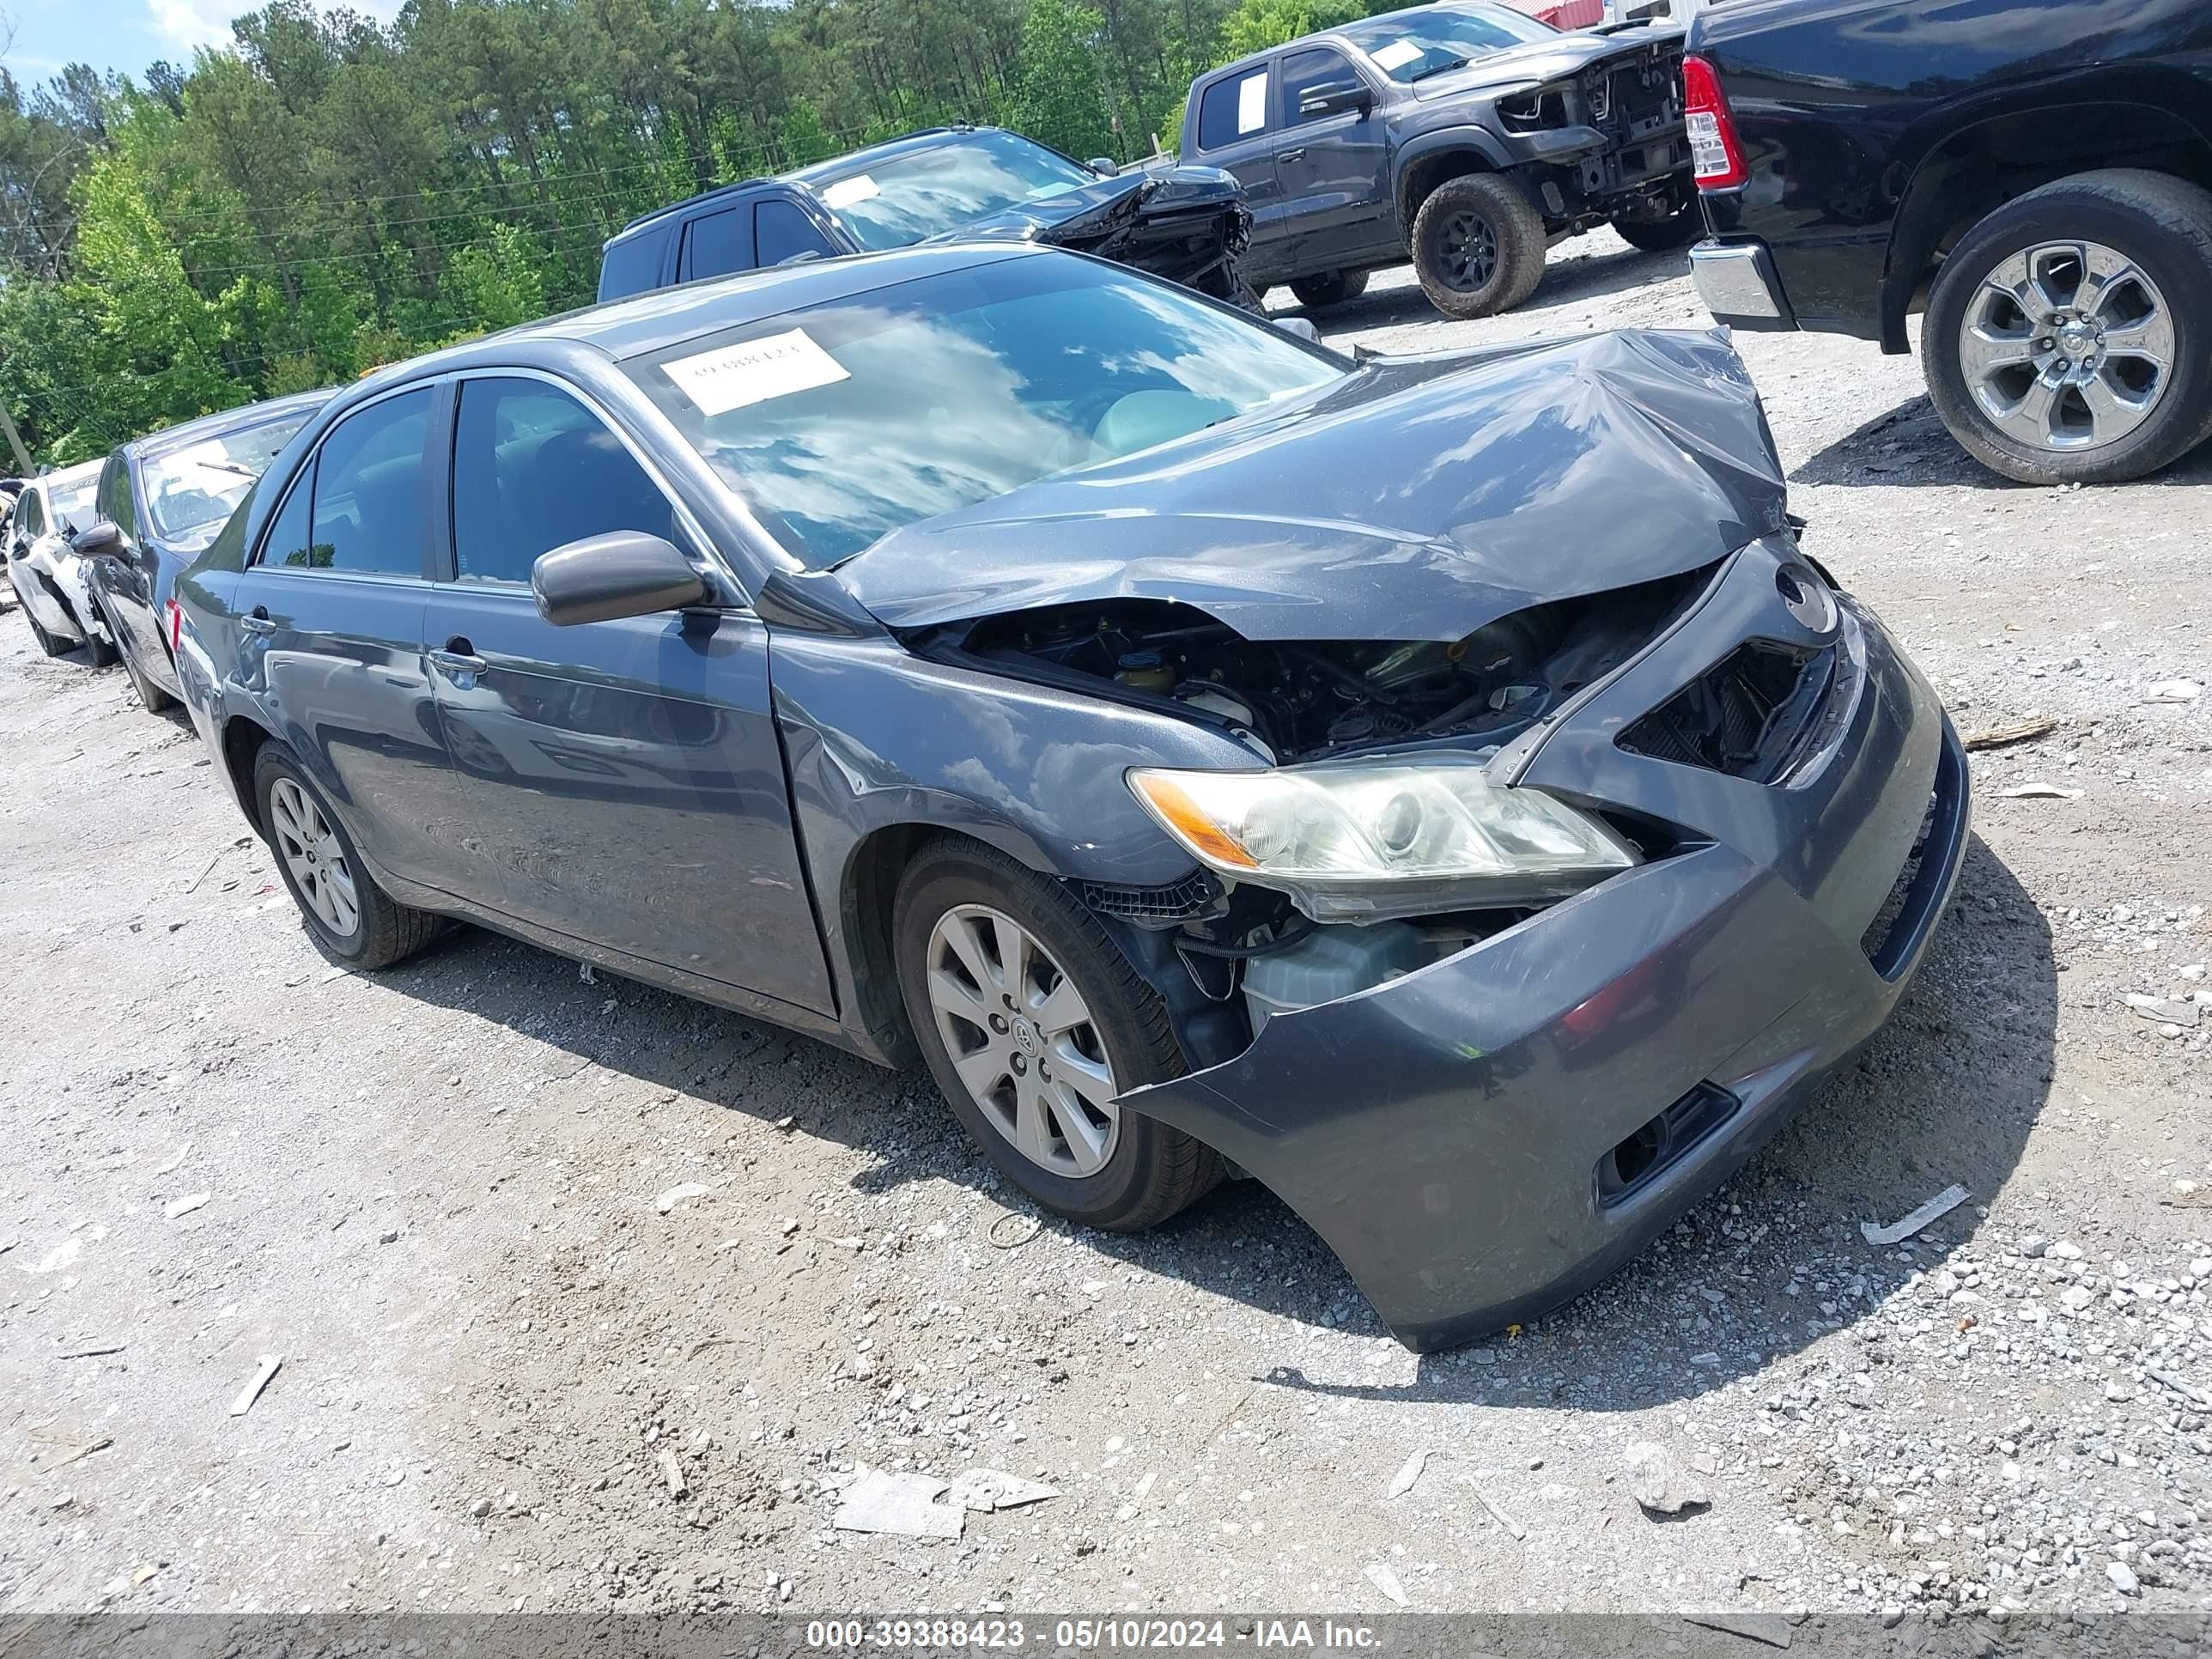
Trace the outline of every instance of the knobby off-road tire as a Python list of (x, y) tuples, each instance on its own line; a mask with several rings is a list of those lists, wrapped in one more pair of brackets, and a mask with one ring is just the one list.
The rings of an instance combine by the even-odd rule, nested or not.
[(1650, 252), (1668, 252), (1683, 248), (1703, 235), (1705, 226), (1701, 210), (1694, 204), (1663, 219), (1642, 221), (1619, 219), (1612, 221), (1613, 228), (1633, 248)]
[[(1223, 1165), (1211, 1148), (1138, 1113), (1115, 1113), (1103, 1163), (1085, 1172), (1084, 1134), (1097, 1129), (1100, 1102), (1073, 1098), (1071, 1077), (1093, 1088), (1102, 1069), (1119, 1092), (1181, 1075), (1188, 1069), (1164, 1006), (1092, 916), (1063, 888), (991, 847), (949, 836), (926, 846), (904, 871), (894, 902), (894, 954), (902, 999), (925, 1058), (957, 1118), (998, 1170), (1043, 1207), (1083, 1224), (1125, 1232), (1154, 1225), (1188, 1206), (1218, 1182)], [(1072, 1028), (1054, 1024), (1079, 1002), (1083, 1021)], [(1055, 1091), (1063, 1098), (1048, 1111), (1028, 1110)], [(1081, 1112), (1089, 1128), (1065, 1126), (1073, 1112)], [(1024, 1124), (1042, 1124), (1042, 1133), (1024, 1135)], [(1079, 1001), (1061, 996), (1063, 980)]]
[(1932, 402), (1947, 427), (1969, 453), (2001, 475), (2027, 483), (2114, 483), (2154, 472), (2212, 437), (2212, 193), (2174, 177), (2140, 170), (2111, 169), (2080, 173), (2021, 195), (1975, 225), (1944, 259), (1924, 319), (1921, 348)]
[(1448, 179), (1422, 201), (1410, 236), (1413, 265), (1424, 291), (1440, 312), (1458, 319), (1474, 319), (1513, 308), (1532, 295), (1541, 281), (1547, 251), (1545, 227), (1537, 209), (1512, 181), (1499, 175), (1478, 173)]
[(1326, 308), (1346, 302), (1361, 295), (1367, 289), (1370, 273), (1364, 270), (1338, 270), (1293, 280), (1290, 287), (1302, 307), (1315, 309)]

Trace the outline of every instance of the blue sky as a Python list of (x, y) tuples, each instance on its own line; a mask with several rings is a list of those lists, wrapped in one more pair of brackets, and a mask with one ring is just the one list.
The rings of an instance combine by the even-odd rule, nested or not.
[[(44, 80), (69, 61), (87, 61), (100, 70), (119, 70), (137, 77), (149, 64), (161, 58), (188, 65), (197, 46), (229, 42), (229, 19), (253, 8), (254, 0), (0, 0), (0, 13), (13, 27), (13, 40), (5, 54), (6, 67), (26, 86)], [(398, 9), (398, 0), (354, 0), (355, 9), (388, 20)]]

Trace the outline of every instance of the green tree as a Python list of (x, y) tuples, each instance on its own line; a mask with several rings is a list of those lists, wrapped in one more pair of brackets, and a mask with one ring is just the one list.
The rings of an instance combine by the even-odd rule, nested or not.
[(1021, 69), (1006, 104), (1008, 122), (1027, 134), (1077, 157), (1122, 154), (1103, 88), (1104, 17), (1075, 0), (1032, 0), (1022, 32), (1020, 46)]

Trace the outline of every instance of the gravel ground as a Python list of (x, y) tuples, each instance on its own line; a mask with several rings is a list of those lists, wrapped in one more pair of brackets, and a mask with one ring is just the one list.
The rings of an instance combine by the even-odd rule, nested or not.
[[(1486, 1346), (1423, 1359), (1392, 1343), (1319, 1242), (1253, 1182), (1227, 1186), (1176, 1225), (1134, 1240), (1037, 1225), (964, 1144), (923, 1074), (889, 1075), (807, 1042), (474, 932), (374, 981), (328, 970), (180, 719), (140, 714), (121, 675), (37, 657), (20, 622), (0, 620), (0, 935), (17, 983), (0, 1080), (0, 1609), (1077, 1608), (1813, 1609), (1945, 1619), (1963, 1609), (2212, 1606), (2212, 1270), (2211, 958), (2212, 696), (2160, 702), (2164, 682), (2212, 683), (2201, 593), (2212, 454), (2131, 488), (2046, 492), (2004, 486), (1956, 452), (1931, 416), (1915, 362), (1820, 336), (1740, 340), (1765, 396), (1816, 555), (1897, 627), (1970, 730), (2046, 716), (2048, 737), (1975, 757), (1978, 836), (1952, 917), (1893, 1028), (1735, 1182), (1610, 1283), (1546, 1322)], [(1565, 249), (1531, 306), (1486, 325), (1443, 324), (1401, 274), (1322, 321), (1334, 341), (1403, 349), (1703, 319), (1676, 258), (1634, 255), (1606, 235)], [(835, 1530), (837, 1492), (859, 1467), (943, 1476), (987, 1468), (1044, 1482), (1058, 1494), (930, 1540)], [(1710, 1504), (1660, 1522), (1631, 1495), (1636, 1442)], [(1957, 1182), (1972, 1197), (1906, 1243), (1877, 1249), (1861, 1234)], [(245, 1415), (232, 1407), (267, 1355), (283, 1364)]]

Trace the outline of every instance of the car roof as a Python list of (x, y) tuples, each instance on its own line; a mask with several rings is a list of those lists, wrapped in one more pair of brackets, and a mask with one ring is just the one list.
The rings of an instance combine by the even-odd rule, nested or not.
[(1506, 0), (1484, 0), (1479, 4), (1474, 0), (1430, 0), (1430, 3), (1395, 8), (1307, 33), (1283, 43), (1261, 49), (1204, 74), (1196, 79), (1209, 83), (1222, 76), (1257, 67), (1281, 53), (1314, 43), (1346, 41), (1366, 26), (1402, 15), (1466, 9), (1521, 9)]
[(44, 473), (33, 482), (49, 492), (52, 487), (73, 487), (80, 482), (96, 479), (105, 465), (105, 458)]
[(515, 364), (543, 355), (538, 348), (581, 345), (618, 362), (787, 313), (929, 276), (1022, 258), (1078, 257), (1010, 240), (928, 245), (775, 267), (687, 283), (580, 309), (431, 353), (380, 371), (359, 384), (364, 389), (469, 368)]
[(161, 429), (131, 441), (118, 447), (137, 459), (165, 453), (185, 444), (263, 425), (294, 414), (309, 415), (336, 395), (337, 388), (329, 387), (239, 406)]
[(997, 129), (958, 125), (926, 129), (776, 175), (761, 175), (714, 188), (650, 210), (630, 221), (608, 241), (610, 246), (662, 222), (702, 206), (776, 183), (812, 185), (819, 180), (833, 178), (862, 158), (872, 161), (939, 147)]

